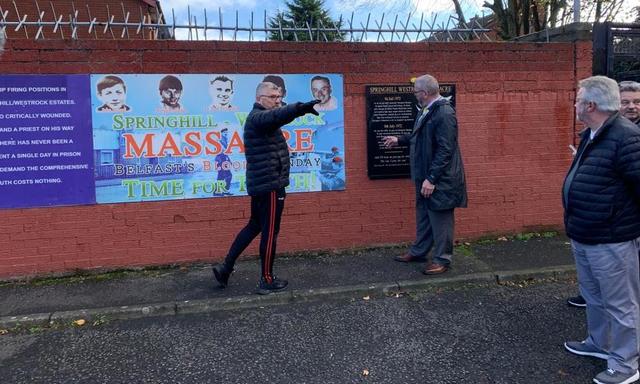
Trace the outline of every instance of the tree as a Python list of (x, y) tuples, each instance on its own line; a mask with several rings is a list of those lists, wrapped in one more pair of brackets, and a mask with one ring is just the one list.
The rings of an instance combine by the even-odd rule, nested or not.
[(466, 24), (466, 20), (459, 0), (452, 0), (454, 5), (454, 9), (458, 19), (458, 27), (462, 27)]
[[(333, 21), (325, 7), (324, 0), (294, 0), (284, 2), (288, 10), (283, 13), (279, 12), (275, 17), (270, 18), (269, 23), (269, 27), (276, 30), (269, 33), (269, 40), (300, 41), (343, 41), (345, 36), (345, 32), (338, 32), (342, 25), (342, 21)], [(296, 29), (296, 31), (286, 30), (288, 29)]]
[[(492, 10), (496, 20), (496, 26), (500, 37), (506, 40), (515, 37), (570, 23), (573, 15), (572, 9), (573, 1), (561, 0), (494, 0), (490, 2), (486, 0), (483, 6)], [(598, 21), (610, 21), (614, 19), (622, 7), (623, 0), (582, 0), (581, 12), (585, 20)]]

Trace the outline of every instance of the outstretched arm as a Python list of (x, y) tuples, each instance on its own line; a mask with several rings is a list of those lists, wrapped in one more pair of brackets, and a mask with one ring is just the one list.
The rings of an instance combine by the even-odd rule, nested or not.
[(312, 107), (320, 101), (314, 100), (306, 103), (297, 102), (269, 110), (264, 110), (256, 112), (252, 117), (253, 122), (258, 130), (273, 131), (291, 122), (296, 118), (304, 115), (308, 113), (318, 115), (318, 112)]

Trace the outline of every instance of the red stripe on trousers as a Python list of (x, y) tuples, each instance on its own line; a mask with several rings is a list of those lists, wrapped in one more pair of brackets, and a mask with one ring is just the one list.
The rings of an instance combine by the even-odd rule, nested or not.
[(269, 231), (268, 237), (267, 248), (265, 258), (265, 269), (264, 273), (265, 275), (265, 279), (268, 283), (272, 283), (272, 277), (269, 272), (272, 255), (272, 247), (275, 229), (275, 221), (276, 199), (276, 191), (271, 191), (270, 202)]

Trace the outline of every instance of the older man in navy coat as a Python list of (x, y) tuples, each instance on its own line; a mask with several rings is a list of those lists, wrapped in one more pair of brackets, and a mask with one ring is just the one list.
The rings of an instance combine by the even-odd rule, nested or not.
[(432, 260), (426, 265), (423, 273), (429, 275), (442, 274), (450, 268), (453, 251), (454, 219), (454, 208), (459, 207), (466, 207), (467, 199), (464, 169), (458, 141), (458, 127), (455, 112), (448, 100), (440, 95), (438, 82), (432, 75), (424, 75), (417, 78), (414, 84), (414, 94), (421, 109), (415, 121), (413, 132), (409, 135), (384, 137), (383, 142), (388, 148), (400, 145), (410, 145), (410, 159), (411, 177), (415, 184), (416, 196), (416, 239), (407, 254), (395, 258), (396, 261), (405, 262), (426, 261), (428, 252), (433, 248)]

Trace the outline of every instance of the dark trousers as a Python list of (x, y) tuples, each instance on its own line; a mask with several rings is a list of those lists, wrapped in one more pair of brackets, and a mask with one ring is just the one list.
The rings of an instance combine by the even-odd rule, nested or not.
[(251, 216), (247, 225), (239, 232), (231, 246), (224, 262), (226, 269), (231, 271), (237, 259), (259, 233), (261, 236), (259, 249), (261, 262), (262, 277), (270, 284), (273, 279), (273, 265), (276, 248), (277, 236), (279, 232), (282, 212), (283, 211), (286, 194), (285, 189), (281, 188), (261, 195), (251, 196)]
[(454, 219), (454, 209), (446, 210), (430, 210), (428, 206), (428, 198), (423, 197), (420, 192), (422, 183), (416, 182), (416, 239), (410, 249), (409, 254), (416, 256), (426, 256), (433, 247), (432, 262), (448, 266), (451, 262), (453, 251)]

